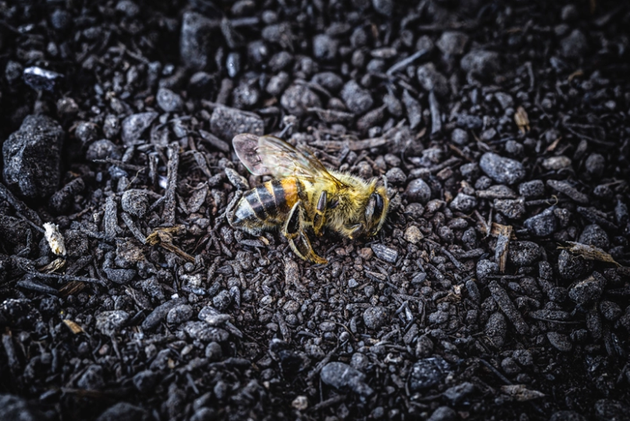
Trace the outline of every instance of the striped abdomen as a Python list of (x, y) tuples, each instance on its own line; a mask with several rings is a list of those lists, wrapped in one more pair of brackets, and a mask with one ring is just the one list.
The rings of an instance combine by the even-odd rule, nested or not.
[(282, 224), (285, 220), (287, 215), (293, 206), (299, 200), (299, 195), (302, 189), (301, 183), (294, 177), (289, 177), (284, 179), (268, 181), (262, 185), (248, 191), (244, 195), (240, 200), (237, 206), (232, 222), (232, 226), (255, 229), (263, 229)]

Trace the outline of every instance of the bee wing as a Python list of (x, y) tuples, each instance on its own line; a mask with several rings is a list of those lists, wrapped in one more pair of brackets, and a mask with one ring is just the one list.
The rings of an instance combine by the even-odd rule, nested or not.
[(270, 174), (277, 178), (282, 178), (290, 176), (295, 176), (306, 179), (315, 180), (322, 180), (335, 183), (339, 187), (343, 187), (347, 185), (328, 172), (322, 163), (308, 150), (299, 150), (286, 142), (274, 136), (263, 136), (258, 139), (258, 153), (263, 165), (270, 170)]
[(235, 135), (232, 142), (237, 156), (246, 168), (254, 175), (264, 175), (272, 173), (265, 165), (259, 153), (259, 141), (260, 137), (256, 135), (248, 133)]

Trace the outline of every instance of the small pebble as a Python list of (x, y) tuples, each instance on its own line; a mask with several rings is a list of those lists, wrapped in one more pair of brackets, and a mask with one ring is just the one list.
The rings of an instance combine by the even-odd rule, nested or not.
[(322, 382), (337, 389), (341, 390), (348, 388), (362, 396), (370, 396), (375, 392), (364, 382), (365, 378), (365, 375), (351, 366), (341, 362), (330, 362), (321, 369), (320, 376)]
[(371, 246), (372, 250), (376, 256), (380, 259), (390, 263), (395, 263), (398, 258), (398, 251), (395, 249), (384, 245), (379, 243), (376, 243)]
[(383, 326), (388, 320), (388, 314), (387, 310), (383, 307), (379, 306), (370, 307), (365, 310), (363, 314), (363, 319), (366, 327), (373, 330), (377, 330)]
[(556, 231), (558, 227), (557, 221), (553, 211), (554, 207), (547, 209), (539, 214), (525, 220), (523, 224), (533, 236), (540, 237), (545, 237), (550, 235)]
[(526, 174), (523, 165), (519, 162), (509, 158), (505, 158), (491, 152), (487, 152), (482, 156), (479, 164), (481, 168), (490, 178), (499, 183), (511, 185), (517, 183), (523, 179)]

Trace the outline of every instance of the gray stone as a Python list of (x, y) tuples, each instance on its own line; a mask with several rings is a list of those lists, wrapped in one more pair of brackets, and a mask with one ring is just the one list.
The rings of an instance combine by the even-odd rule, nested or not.
[(422, 179), (418, 178), (413, 180), (409, 182), (405, 191), (406, 195), (410, 202), (418, 202), (422, 204), (426, 204), (430, 200), (431, 196), (431, 190), (428, 184)]
[(109, 336), (115, 333), (124, 326), (130, 317), (130, 316), (127, 312), (120, 310), (114, 310), (110, 311), (104, 311), (100, 313), (96, 316), (96, 328), (100, 331), (105, 335)]
[(462, 70), (475, 76), (487, 79), (496, 73), (500, 70), (500, 58), (498, 53), (492, 51), (480, 50), (473, 50), (464, 56), (461, 61), (461, 66)]
[(184, 104), (181, 96), (166, 88), (160, 88), (157, 93), (156, 98), (159, 107), (166, 112), (172, 113), (173, 112), (178, 112), (182, 110)]
[(103, 412), (95, 421), (145, 421), (149, 419), (149, 413), (143, 408), (124, 402), (120, 402), (115, 404)]
[(243, 111), (237, 109), (219, 106), (214, 109), (210, 121), (210, 132), (221, 139), (231, 143), (234, 136), (241, 133), (251, 133), (260, 136), (264, 135), (264, 123), (261, 117), (254, 113)]
[(525, 176), (525, 169), (521, 163), (513, 159), (502, 157), (494, 153), (488, 152), (481, 157), (480, 164), (481, 169), (491, 178), (495, 181), (499, 183), (511, 185), (520, 182)]
[(449, 87), (447, 78), (436, 69), (434, 63), (428, 63), (418, 67), (417, 72), (417, 77), (420, 84), (428, 93), (432, 91), (439, 96), (446, 96), (449, 92)]
[(459, 193), (453, 200), (450, 204), (451, 209), (462, 212), (466, 213), (471, 211), (476, 208), (477, 204), (477, 199), (474, 197), (463, 193)]
[(121, 136), (123, 143), (127, 146), (136, 145), (146, 143), (146, 140), (141, 138), (144, 133), (158, 116), (157, 112), (150, 111), (142, 113), (130, 115), (123, 120), (121, 128), (122, 131)]
[(373, 330), (377, 330), (389, 321), (388, 312), (384, 307), (380, 306), (376, 306), (372, 307), (368, 307), (363, 314), (363, 319), (366, 327)]
[(212, 48), (213, 38), (213, 33), (218, 25), (214, 25), (212, 21), (199, 13), (189, 11), (183, 14), (180, 36), (180, 55), (184, 65), (196, 70), (204, 70), (210, 66), (214, 57), (214, 48)]
[(557, 230), (558, 223), (553, 211), (554, 207), (551, 207), (537, 215), (526, 219), (523, 224), (533, 236), (540, 237), (545, 237), (550, 235)]
[(413, 392), (429, 389), (438, 385), (443, 382), (447, 375), (450, 367), (447, 361), (440, 357), (434, 357), (418, 360), (412, 367), (409, 379), (409, 389)]
[(3, 173), (5, 182), (9, 188), (20, 195), (29, 199), (45, 198), (53, 194), (59, 186), (61, 175), (61, 153), (65, 136), (63, 129), (55, 120), (43, 115), (29, 115), (23, 121), (19, 130), (11, 134), (2, 147), (4, 167)]
[(569, 298), (580, 305), (597, 301), (601, 296), (604, 290), (606, 284), (606, 280), (599, 272), (593, 272), (589, 277), (572, 285), (569, 289)]
[(322, 382), (337, 389), (342, 390), (348, 388), (362, 396), (370, 396), (375, 392), (364, 382), (365, 378), (365, 375), (349, 365), (341, 362), (330, 362), (323, 367), (320, 373), (320, 377)]
[(450, 31), (446, 31), (442, 33), (440, 38), (436, 43), (436, 45), (441, 52), (446, 55), (454, 56), (458, 56), (463, 54), (467, 43), (470, 38), (465, 34), (460, 32)]
[(9, 394), (0, 394), (0, 420), (5, 421), (52, 421), (52, 419), (39, 409), (36, 402), (30, 402), (21, 397)]
[(343, 87), (340, 95), (349, 110), (358, 115), (363, 114), (372, 108), (374, 101), (369, 91), (363, 88), (354, 80), (349, 80)]

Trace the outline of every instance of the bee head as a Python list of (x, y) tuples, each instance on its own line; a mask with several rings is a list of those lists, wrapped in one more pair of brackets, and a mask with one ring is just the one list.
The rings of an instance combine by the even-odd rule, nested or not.
[(388, 211), (389, 201), (386, 191), (386, 187), (382, 186), (374, 187), (373, 191), (370, 195), (365, 210), (366, 231), (369, 236), (376, 235), (384, 223)]

